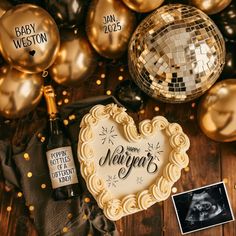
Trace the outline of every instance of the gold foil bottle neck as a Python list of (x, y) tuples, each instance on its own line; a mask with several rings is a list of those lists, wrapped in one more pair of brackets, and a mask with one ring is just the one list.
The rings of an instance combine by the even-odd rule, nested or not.
[(55, 96), (56, 98), (55, 92), (52, 86), (50, 85), (46, 85), (48, 86), (44, 86), (44, 96), (46, 101), (47, 107), (47, 111), (50, 116), (50, 118), (55, 118), (57, 116), (58, 112), (57, 105), (56, 106), (56, 101)]

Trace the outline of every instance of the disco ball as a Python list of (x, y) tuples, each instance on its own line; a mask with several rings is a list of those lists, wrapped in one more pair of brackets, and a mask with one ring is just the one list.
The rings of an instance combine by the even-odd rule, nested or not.
[(225, 59), (225, 46), (223, 38), (215, 23), (203, 12), (191, 6), (179, 4), (174, 4), (170, 5), (166, 5), (158, 9), (142, 21), (135, 31), (130, 41), (128, 54), (129, 60), (129, 68), (131, 76), (138, 86), (147, 94), (152, 97), (166, 102), (177, 103), (190, 101), (202, 95), (205, 91), (211, 87), (220, 75), (224, 65)]

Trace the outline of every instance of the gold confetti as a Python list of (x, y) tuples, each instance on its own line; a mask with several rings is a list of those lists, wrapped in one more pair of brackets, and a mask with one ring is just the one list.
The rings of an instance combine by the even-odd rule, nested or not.
[(28, 172), (27, 175), (28, 178), (31, 178), (33, 174), (31, 173), (33, 172)]
[(40, 134), (39, 132), (37, 135), (38, 138), (41, 138), (42, 136), (41, 132)]
[(68, 93), (65, 89), (62, 93), (63, 96), (66, 96)]
[(185, 173), (186, 172), (189, 172), (190, 168), (188, 166), (184, 168)]
[(23, 193), (22, 192), (18, 192), (17, 194), (17, 198), (18, 196), (19, 198), (23, 196)]
[(141, 114), (144, 114), (145, 112), (145, 110), (143, 109), (142, 110), (141, 109), (139, 113)]
[(96, 84), (99, 85), (101, 85), (102, 81), (100, 80), (96, 80)]
[(90, 198), (86, 197), (85, 197), (84, 201), (87, 203), (91, 202), (90, 201)]
[(13, 209), (12, 208), (11, 206), (8, 206), (6, 210), (9, 212)]
[(172, 193), (176, 193), (177, 192), (177, 188), (175, 187), (172, 188)]
[(82, 218), (83, 220), (87, 220), (88, 218), (88, 217), (85, 213)]
[(65, 104), (69, 103), (69, 99), (67, 98), (65, 98), (64, 101)]
[(43, 135), (40, 140), (42, 143), (45, 142), (46, 139)]
[(225, 184), (228, 183), (228, 179), (226, 178), (224, 178), (223, 181)]
[(44, 189), (46, 188), (46, 184), (41, 184), (41, 188)]
[(190, 118), (190, 120), (194, 120), (195, 116), (194, 118), (194, 115), (192, 115), (188, 118)]
[(73, 217), (72, 213), (68, 213), (67, 218), (70, 219)]
[(63, 122), (65, 126), (66, 124), (66, 127), (69, 123), (69, 121), (65, 119)]
[(24, 153), (24, 155), (23, 155), (25, 160), (29, 160), (30, 158), (29, 154), (28, 153)]
[(34, 206), (32, 205), (30, 205), (29, 208), (30, 211), (34, 211)]
[(64, 227), (62, 231), (64, 232), (62, 233), (65, 233), (69, 231), (68, 227)]
[(106, 93), (107, 95), (111, 95), (111, 91), (109, 90), (107, 90)]
[(124, 79), (123, 76), (119, 76), (118, 79), (120, 81), (122, 81)]
[(107, 76), (104, 74), (105, 73), (101, 74), (101, 76), (99, 77), (104, 78)]
[(69, 120), (74, 120), (76, 117), (74, 114), (69, 116)]
[(157, 112), (161, 109), (157, 106), (155, 106), (154, 110)]
[(123, 72), (124, 70), (125, 69), (121, 67), (120, 70), (120, 72)]
[(62, 100), (58, 101), (57, 105), (58, 103), (58, 106), (61, 106), (62, 105), (62, 101), (60, 101)]

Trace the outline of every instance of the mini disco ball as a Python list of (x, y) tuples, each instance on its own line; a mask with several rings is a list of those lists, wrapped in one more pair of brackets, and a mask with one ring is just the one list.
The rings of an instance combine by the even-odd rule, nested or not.
[(225, 59), (225, 45), (223, 37), (214, 22), (203, 12), (191, 6), (179, 4), (174, 4), (170, 5), (166, 5), (158, 9), (142, 21), (134, 33), (130, 41), (128, 54), (129, 60), (129, 68), (131, 75), (138, 86), (147, 94), (152, 97), (166, 102), (177, 103), (190, 101), (202, 95), (205, 91), (211, 87), (220, 75), (224, 65)]

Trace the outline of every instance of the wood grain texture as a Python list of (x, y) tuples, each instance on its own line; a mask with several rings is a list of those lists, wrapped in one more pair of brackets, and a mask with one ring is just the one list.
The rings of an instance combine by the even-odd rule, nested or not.
[[(236, 214), (236, 172), (236, 152), (235, 143), (221, 144), (212, 141), (205, 136), (200, 130), (196, 121), (197, 103), (175, 104), (166, 104), (149, 98), (145, 108), (143, 112), (134, 113), (127, 111), (134, 119), (137, 123), (144, 119), (150, 119), (154, 116), (163, 115), (171, 122), (178, 122), (182, 126), (184, 131), (189, 137), (191, 142), (191, 146), (188, 152), (190, 161), (189, 166), (189, 171), (183, 170), (181, 178), (175, 185), (178, 192), (189, 190), (220, 181), (226, 177), (228, 181), (226, 184), (234, 213)], [(116, 222), (121, 236), (179, 236), (181, 235), (171, 198), (161, 203), (157, 203), (145, 211), (140, 212), (133, 215), (127, 216)], [(37, 234), (34, 228), (30, 215), (23, 198), (17, 198), (17, 190), (6, 191), (3, 178), (0, 174), (0, 236), (36, 236)], [(123, 66), (119, 64), (112, 64), (107, 67), (104, 63), (100, 63), (96, 74), (90, 80), (86, 81), (77, 89), (67, 89), (70, 94), (70, 102), (92, 96), (104, 95), (109, 89), (113, 94), (117, 84), (119, 83), (118, 76), (122, 75), (125, 79), (129, 78), (127, 65)], [(187, 235), (191, 236), (236, 236), (236, 225), (234, 221), (230, 223)], [(62, 87), (58, 89), (59, 95), (65, 88)], [(8, 206), (13, 207), (10, 212), (6, 211)], [(101, 80), (101, 85), (96, 84), (96, 80)], [(105, 78), (100, 77), (105, 73)], [(122, 66), (123, 70), (119, 70)]]

